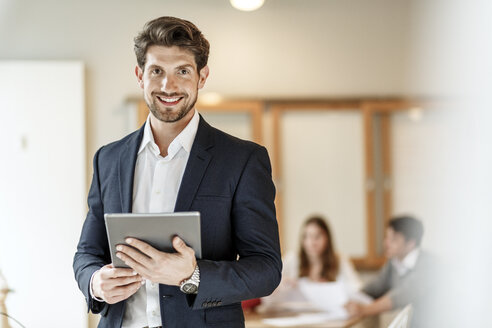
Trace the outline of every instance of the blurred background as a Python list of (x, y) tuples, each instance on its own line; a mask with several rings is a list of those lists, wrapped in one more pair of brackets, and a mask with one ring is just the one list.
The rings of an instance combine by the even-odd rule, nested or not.
[(489, 326), (491, 283), (488, 273), (492, 269), (491, 206), (492, 133), (491, 129), (492, 41), (491, 30), (492, 4), (484, 0), (266, 0), (260, 9), (249, 12), (235, 10), (227, 0), (62, 1), (46, 0), (0, 0), (0, 144), (3, 152), (0, 164), (0, 269), (12, 290), (6, 302), (10, 314), (28, 327), (92, 327), (83, 298), (73, 277), (71, 264), (86, 211), (86, 197), (92, 173), (92, 157), (98, 148), (137, 129), (147, 113), (134, 74), (133, 38), (148, 20), (165, 14), (193, 21), (211, 43), (209, 66), (211, 72), (197, 108), (208, 121), (234, 135), (259, 142), (268, 148), (272, 161), (283, 253), (298, 251), (299, 228), (308, 215), (319, 214), (329, 218), (337, 250), (351, 257), (357, 269), (368, 277), (383, 264), (382, 245), (385, 222), (395, 214), (413, 214), (424, 222), (423, 247), (439, 255), (451, 268), (442, 279), (447, 281), (442, 297), (449, 317), (443, 317), (443, 327)]

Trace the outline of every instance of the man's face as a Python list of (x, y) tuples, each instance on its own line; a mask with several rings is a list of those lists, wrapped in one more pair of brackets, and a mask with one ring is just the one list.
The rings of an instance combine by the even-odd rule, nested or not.
[(159, 120), (168, 123), (177, 122), (188, 114), (194, 106), (197, 99), (198, 90), (203, 87), (208, 76), (208, 66), (204, 67), (199, 73), (192, 53), (175, 46), (169, 47), (153, 45), (147, 49), (145, 66), (143, 70), (137, 66), (135, 70), (140, 87), (144, 90), (144, 98), (153, 116)]
[(397, 258), (403, 260), (408, 253), (416, 247), (415, 241), (411, 240), (407, 241), (402, 233), (396, 232), (391, 228), (387, 227), (384, 242), (385, 256), (388, 258)]

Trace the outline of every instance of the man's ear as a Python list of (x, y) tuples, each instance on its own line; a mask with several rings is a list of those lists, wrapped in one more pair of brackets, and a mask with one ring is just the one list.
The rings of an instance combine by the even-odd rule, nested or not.
[(137, 81), (139, 85), (142, 89), (144, 88), (143, 77), (143, 72), (141, 68), (137, 65), (135, 67), (135, 72), (137, 79)]
[(199, 89), (203, 88), (207, 79), (209, 75), (209, 69), (208, 65), (207, 65), (200, 70), (199, 75), (198, 89)]

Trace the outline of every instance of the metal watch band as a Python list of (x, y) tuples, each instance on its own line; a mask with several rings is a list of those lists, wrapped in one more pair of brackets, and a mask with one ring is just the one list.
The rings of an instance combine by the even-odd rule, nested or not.
[[(198, 265), (196, 265), (195, 269), (192, 274), (193, 275), (189, 278), (184, 280), (180, 285), (180, 290), (183, 292), (188, 294), (197, 293), (200, 280), (200, 274)], [(193, 285), (197, 287), (192, 289), (195, 291), (191, 292), (186, 288), (186, 285)]]

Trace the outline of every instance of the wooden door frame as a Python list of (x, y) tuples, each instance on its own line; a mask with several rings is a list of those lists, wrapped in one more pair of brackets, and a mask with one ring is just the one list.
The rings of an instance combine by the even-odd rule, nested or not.
[[(310, 111), (317, 110), (321, 111), (346, 110), (357, 110), (361, 112), (363, 120), (365, 175), (366, 186), (365, 190), (366, 216), (366, 246), (367, 252), (365, 256), (351, 259), (358, 270), (377, 270), (386, 262), (384, 256), (377, 254), (376, 245), (376, 219), (374, 211), (375, 198), (374, 190), (369, 187), (374, 178), (374, 170), (373, 163), (374, 157), (373, 146), (374, 140), (373, 136), (374, 130), (372, 119), (375, 114), (383, 114), (381, 125), (382, 129), (382, 163), (384, 175), (390, 179), (392, 175), (391, 164), (391, 123), (390, 116), (393, 112), (407, 109), (415, 106), (414, 102), (403, 99), (369, 99), (359, 98), (357, 99), (333, 99), (308, 101), (304, 100), (298, 101), (277, 101), (269, 102), (268, 106), (272, 113), (273, 145), (272, 161), (273, 165), (273, 176), (277, 186), (277, 217), (281, 234), (281, 242), (283, 238), (283, 182), (281, 130), (281, 119), (283, 114), (288, 111)], [(393, 214), (391, 205), (392, 199), (391, 186), (387, 186), (384, 193), (384, 227)]]
[(333, 110), (344, 110), (348, 109), (353, 110), (359, 107), (359, 104), (357, 100), (343, 99), (345, 100), (317, 100), (311, 101), (307, 100), (289, 101), (273, 101), (268, 103), (268, 107), (272, 115), (273, 148), (272, 157), (272, 172), (273, 178), (277, 187), (276, 201), (277, 219), (279, 227), (281, 244), (285, 243), (284, 242), (283, 187), (283, 174), (282, 152), (283, 150), (281, 140), (281, 119), (283, 114), (289, 111), (300, 110), (320, 111)]

